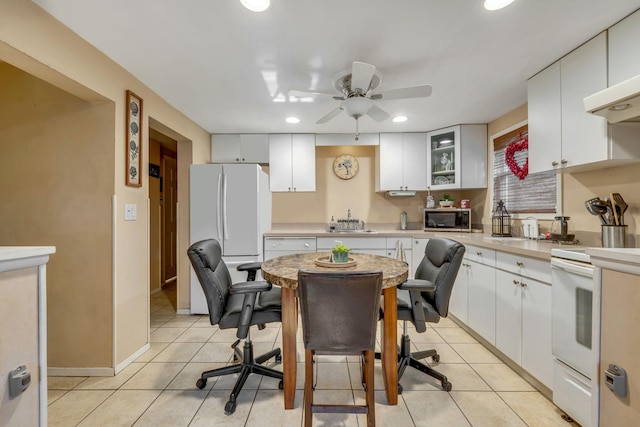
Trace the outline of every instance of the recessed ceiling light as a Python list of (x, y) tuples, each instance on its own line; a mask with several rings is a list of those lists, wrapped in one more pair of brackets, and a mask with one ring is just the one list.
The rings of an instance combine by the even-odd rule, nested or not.
[(485, 0), (484, 2), (484, 6), (486, 10), (492, 11), (501, 9), (507, 6), (513, 2), (515, 0)]
[(296, 124), (300, 122), (300, 119), (296, 117), (289, 117), (285, 119), (286, 122), (292, 124)]
[(265, 11), (270, 5), (270, 0), (240, 0), (241, 4), (250, 11), (259, 12)]
[(400, 123), (404, 122), (408, 120), (408, 118), (409, 117), (400, 115), (401, 116), (396, 116), (391, 120), (395, 123)]

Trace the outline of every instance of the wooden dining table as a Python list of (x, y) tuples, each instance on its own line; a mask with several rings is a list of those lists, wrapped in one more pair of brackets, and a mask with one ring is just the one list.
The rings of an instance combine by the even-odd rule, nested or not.
[(391, 405), (396, 405), (398, 401), (397, 350), (397, 296), (396, 287), (408, 279), (408, 267), (406, 262), (387, 257), (367, 254), (350, 253), (349, 256), (356, 264), (348, 267), (335, 267), (323, 266), (323, 261), (327, 261), (330, 253), (310, 252), (277, 257), (266, 261), (262, 264), (262, 274), (264, 279), (274, 285), (281, 287), (282, 299), (282, 349), (284, 396), (284, 409), (294, 409), (297, 361), (296, 356), (296, 334), (298, 326), (298, 304), (297, 297), (298, 273), (300, 269), (323, 271), (347, 270), (356, 271), (378, 270), (383, 272), (383, 307), (384, 311), (381, 350), (384, 383), (387, 401)]

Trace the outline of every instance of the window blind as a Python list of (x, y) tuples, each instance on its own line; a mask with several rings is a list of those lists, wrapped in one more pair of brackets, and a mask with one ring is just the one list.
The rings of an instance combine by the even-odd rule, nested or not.
[[(506, 208), (510, 213), (556, 213), (556, 172), (552, 171), (530, 174), (521, 180), (512, 172), (507, 163), (505, 157), (507, 149), (510, 145), (525, 140), (528, 136), (528, 126), (527, 125), (494, 139), (493, 164), (493, 210), (499, 200), (503, 200)], [(521, 150), (514, 153), (515, 162), (519, 167), (523, 167), (528, 157), (528, 150)]]

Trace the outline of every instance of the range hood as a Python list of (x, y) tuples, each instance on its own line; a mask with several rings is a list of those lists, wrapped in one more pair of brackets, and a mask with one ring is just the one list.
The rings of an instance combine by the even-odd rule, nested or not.
[(584, 105), (587, 112), (601, 116), (606, 118), (609, 123), (616, 123), (626, 121), (640, 122), (640, 74), (594, 94), (584, 98)]
[(395, 190), (391, 191), (388, 191), (386, 194), (387, 197), (413, 197), (416, 195), (416, 191), (412, 190)]

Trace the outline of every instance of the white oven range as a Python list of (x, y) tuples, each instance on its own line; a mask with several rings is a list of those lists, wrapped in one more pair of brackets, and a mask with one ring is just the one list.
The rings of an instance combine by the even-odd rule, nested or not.
[(591, 426), (591, 399), (592, 389), (591, 382), (595, 369), (592, 347), (593, 292), (594, 288), (594, 269), (584, 248), (555, 248), (551, 250), (552, 296), (552, 349), (554, 360), (553, 402), (584, 427)]

